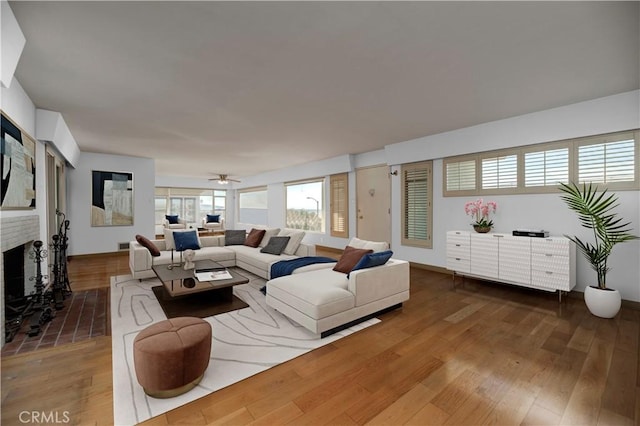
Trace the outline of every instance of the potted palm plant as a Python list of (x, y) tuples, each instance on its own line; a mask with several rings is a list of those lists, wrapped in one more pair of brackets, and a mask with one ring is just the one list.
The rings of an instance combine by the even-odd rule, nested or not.
[(606, 190), (599, 193), (598, 188), (590, 183), (579, 186), (572, 182), (568, 184), (560, 183), (560, 189), (565, 193), (560, 197), (568, 206), (572, 210), (577, 213), (582, 226), (592, 230), (595, 242), (593, 244), (582, 240), (576, 236), (564, 235), (575, 243), (579, 250), (583, 254), (597, 274), (597, 286), (586, 286), (584, 295), (586, 304), (591, 313), (597, 316), (605, 318), (612, 318), (616, 316), (621, 306), (621, 297), (618, 291), (607, 287), (606, 282), (607, 273), (610, 269), (607, 262), (613, 248), (616, 244), (639, 238), (631, 233), (630, 222), (622, 223), (622, 219), (613, 211), (618, 205), (618, 197), (614, 194), (607, 194)]

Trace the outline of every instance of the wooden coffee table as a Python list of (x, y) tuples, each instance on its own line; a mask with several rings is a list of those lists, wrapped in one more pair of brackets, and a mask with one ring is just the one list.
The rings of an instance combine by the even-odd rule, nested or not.
[[(169, 270), (166, 265), (157, 265), (152, 268), (156, 275), (163, 285), (152, 287), (153, 291), (168, 318), (173, 318), (179, 316), (192, 316), (205, 317), (250, 306), (232, 294), (234, 285), (249, 283), (249, 279), (232, 269), (227, 269), (232, 278), (228, 279), (211, 281), (200, 281), (195, 278), (193, 269), (185, 271), (182, 266), (176, 266)], [(226, 269), (222, 265), (210, 260), (195, 261), (196, 270), (209, 270)]]

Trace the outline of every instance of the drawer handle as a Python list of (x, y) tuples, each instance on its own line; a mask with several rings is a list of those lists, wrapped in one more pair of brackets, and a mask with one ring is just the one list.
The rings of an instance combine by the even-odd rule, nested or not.
[(460, 235), (462, 233), (458, 232), (455, 232), (456, 235)]
[(458, 244), (455, 244), (456, 247), (460, 247), (462, 245)]
[(503, 235), (494, 234), (493, 237), (500, 238), (504, 237), (503, 236)]
[(462, 259), (460, 258), (454, 258), (458, 261), (459, 261)]
[(544, 254), (546, 255), (544, 256), (551, 257), (554, 255), (552, 254), (547, 253), (548, 254)]
[(554, 273), (550, 271), (546, 271), (544, 272), (548, 275), (552, 275)]

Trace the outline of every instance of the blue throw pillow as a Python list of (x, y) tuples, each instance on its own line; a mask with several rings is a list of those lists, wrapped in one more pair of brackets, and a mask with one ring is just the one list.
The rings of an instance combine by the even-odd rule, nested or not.
[(197, 250), (200, 249), (197, 232), (194, 229), (193, 231), (181, 232), (173, 232), (174, 241), (175, 243), (176, 251), (183, 251), (189, 249)]
[(165, 215), (166, 218), (170, 225), (171, 224), (177, 224), (179, 223), (178, 219), (178, 215)]
[[(364, 269), (373, 267), (383, 265), (392, 257), (393, 253), (391, 250), (386, 250), (388, 251), (376, 252), (364, 255), (360, 260), (353, 268), (351, 272), (361, 269)], [(347, 279), (349, 276), (347, 274)]]
[(220, 215), (213, 215), (207, 214), (207, 223), (219, 223), (220, 221)]

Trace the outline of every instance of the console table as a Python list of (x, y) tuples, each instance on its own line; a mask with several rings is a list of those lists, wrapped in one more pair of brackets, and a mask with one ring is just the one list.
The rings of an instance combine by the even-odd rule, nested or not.
[(576, 283), (575, 260), (575, 245), (569, 239), (559, 236), (542, 238), (518, 236), (513, 236), (507, 233), (490, 233), (482, 234), (469, 231), (448, 231), (446, 248), (447, 252), (447, 269), (452, 270), (455, 276), (459, 275), (517, 285), (552, 292), (558, 291), (560, 302), (563, 294), (574, 288)]

